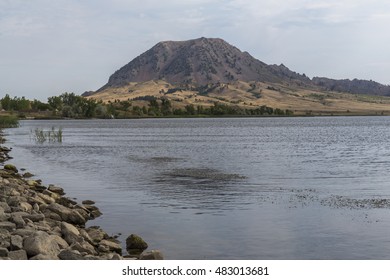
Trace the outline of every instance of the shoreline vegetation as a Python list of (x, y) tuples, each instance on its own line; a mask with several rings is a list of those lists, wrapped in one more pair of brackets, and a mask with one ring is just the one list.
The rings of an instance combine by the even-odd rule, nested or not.
[[(0, 130), (0, 175), (0, 260), (110, 260), (163, 259), (161, 252), (157, 250), (145, 251), (148, 246), (144, 240), (135, 234), (130, 234), (126, 240), (126, 256), (117, 236), (109, 236), (104, 230), (97, 226), (86, 227), (87, 222), (102, 215), (98, 208), (92, 200), (86, 200), (79, 203), (73, 199), (65, 196), (65, 190), (55, 185), (43, 186), (40, 179), (33, 179), (34, 175), (22, 169), (20, 173), (16, 166), (6, 163), (10, 156), (11, 149), (4, 146), (5, 138)], [(2, 128), (7, 127), (3, 123), (3, 117), (0, 117)], [(10, 126), (14, 127), (14, 121), (10, 121)]]
[[(308, 110), (304, 111), (274, 108), (269, 106), (264, 105), (256, 107), (242, 107), (232, 104), (227, 104), (220, 102), (215, 102), (207, 107), (203, 106), (195, 106), (191, 104), (179, 107), (173, 104), (169, 99), (162, 97), (158, 98), (154, 96), (145, 96), (132, 100), (116, 100), (105, 103), (77, 95), (73, 93), (64, 93), (59, 96), (49, 97), (47, 103), (36, 100), (32, 101), (24, 98), (15, 97), (11, 98), (8, 94), (0, 100), (0, 116), (4, 119), (8, 118), (6, 125), (14, 127), (18, 119), (127, 119), (150, 118), (202, 118), (211, 117), (215, 118), (222, 117), (281, 117), (324, 116), (373, 116), (390, 115), (390, 111), (352, 111), (348, 110), (342, 111), (324, 111)], [(1, 119), (0, 121), (0, 129), (3, 125)]]

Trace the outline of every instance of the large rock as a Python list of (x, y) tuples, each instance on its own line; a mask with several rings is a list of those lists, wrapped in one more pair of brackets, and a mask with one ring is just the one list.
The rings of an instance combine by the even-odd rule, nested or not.
[(30, 178), (34, 176), (33, 174), (29, 172), (25, 172), (22, 176), (25, 178)]
[(56, 256), (50, 255), (40, 254), (35, 256), (31, 258), (29, 259), (31, 260), (56, 260), (60, 259)]
[(10, 251), (8, 255), (8, 257), (12, 260), (27, 260), (28, 258), (27, 259), (27, 254), (25, 250), (19, 250), (15, 251)]
[(23, 247), (26, 252), (27, 252), (28, 256), (32, 257), (38, 255), (47, 255), (54, 258), (55, 257), (59, 254), (60, 250), (59, 246), (58, 245), (48, 233), (42, 231), (38, 231), (33, 234), (33, 235), (28, 237), (24, 239)]
[(8, 219), (8, 217), (5, 212), (3, 207), (0, 206), (0, 222), (7, 221)]
[(65, 195), (64, 189), (60, 187), (53, 185), (49, 185), (48, 190), (54, 193), (56, 193), (60, 195)]
[(91, 244), (95, 244), (95, 243), (89, 235), (85, 229), (81, 228), (80, 230), (79, 228), (80, 235), (83, 239)]
[(18, 216), (14, 216), (10, 219), (15, 223), (17, 229), (24, 228), (26, 226), (26, 222), (25, 221), (21, 215), (16, 215)]
[(102, 248), (108, 248), (109, 251), (117, 252), (118, 254), (122, 254), (122, 249), (120, 245), (120, 244), (117, 243), (112, 241), (106, 240), (102, 240), (101, 242), (100, 240), (99, 246)]
[(25, 228), (22, 228), (18, 229), (11, 234), (15, 235), (19, 235), (23, 237), (27, 237), (32, 235), (37, 231), (33, 228), (29, 227)]
[(45, 217), (43, 214), (28, 214), (23, 217), (24, 219), (28, 219), (34, 222), (37, 222), (44, 221)]
[(19, 250), (23, 249), (23, 238), (21, 236), (17, 235), (13, 235), (10, 237), (11, 245), (11, 250)]
[(0, 248), (0, 257), (8, 257), (9, 251), (5, 248)]
[(13, 165), (11, 164), (7, 164), (4, 166), (4, 170), (10, 171), (16, 173), (18, 173), (18, 169)]
[(71, 250), (65, 249), (67, 250), (62, 250), (59, 255), (58, 254), (59, 259), (64, 260), (84, 260), (84, 258), (79, 252)]
[(59, 194), (52, 192), (48, 190), (45, 190), (41, 193), (48, 196), (54, 199), (54, 200), (58, 200), (61, 196)]
[(134, 254), (141, 254), (146, 248), (147, 250), (148, 245), (141, 237), (135, 234), (131, 234), (126, 240), (126, 250), (127, 250), (129, 254), (133, 255)]
[(9, 205), (7, 204), (9, 203), (4, 202), (0, 202), (0, 206), (4, 211), (6, 213), (10, 213), (11, 211), (11, 209)]
[(139, 258), (141, 260), (162, 260), (164, 259), (162, 253), (158, 250), (150, 250), (152, 251), (144, 252), (142, 253)]
[(61, 197), (57, 200), (57, 204), (58, 203), (66, 207), (71, 207), (77, 204), (78, 203), (74, 200), (70, 198), (66, 197)]
[(0, 229), (0, 247), (6, 248), (10, 246), (10, 239), (11, 235), (9, 231), (5, 229)]
[(63, 249), (67, 249), (69, 246), (69, 244), (61, 237), (57, 235), (51, 235), (52, 239), (56, 242), (61, 250)]
[(98, 207), (97, 207), (93, 205), (84, 205), (84, 206), (87, 210), (88, 212), (89, 210), (90, 216), (93, 220), (94, 219), (101, 216), (102, 214)]
[(73, 224), (80, 225), (84, 226), (86, 222), (86, 219), (77, 211), (66, 207), (57, 203), (53, 203), (51, 204), (45, 209), (51, 211), (59, 215), (63, 221)]
[(107, 233), (106, 233), (102, 230), (100, 228), (94, 227), (89, 227), (91, 228), (87, 228), (86, 230), (89, 236), (92, 240), (93, 242), (98, 243), (104, 239), (108, 237)]
[(82, 203), (84, 205), (93, 205), (96, 203), (94, 201), (90, 200), (83, 200)]
[(10, 222), (6, 221), (2, 222), (0, 222), (0, 229), (5, 229), (9, 231), (12, 231), (16, 229), (16, 227), (15, 223)]
[(49, 196), (42, 193), (37, 193), (37, 196), (43, 200), (44, 202), (44, 203), (48, 204), (55, 203), (55, 199)]
[(19, 207), (19, 206), (21, 202), (25, 202), (28, 200), (25, 197), (21, 196), (12, 196), (14, 197), (10, 197), (7, 202), (10, 207)]
[(85, 253), (89, 255), (96, 255), (97, 253), (95, 249), (92, 245), (85, 241), (83, 241), (79, 242), (73, 243), (71, 247), (69, 248), (72, 250), (76, 250), (80, 252), (81, 253)]
[[(40, 210), (42, 210), (46, 208), (47, 204), (44, 200), (37, 195), (33, 196), (32, 196), (28, 198), (28, 202), (33, 205), (36, 204), (39, 206)], [(43, 206), (45, 207), (42, 207)]]
[(33, 208), (32, 205), (27, 202), (23, 202), (23, 201), (19, 203), (19, 209), (25, 212), (31, 212)]
[(82, 238), (79, 231), (76, 227), (71, 224), (64, 222), (62, 222), (61, 225), (61, 233), (66, 242), (70, 245), (71, 245), (74, 243), (82, 241)]

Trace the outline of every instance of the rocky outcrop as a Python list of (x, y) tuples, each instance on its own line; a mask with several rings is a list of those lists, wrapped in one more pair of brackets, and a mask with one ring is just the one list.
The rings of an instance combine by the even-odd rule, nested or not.
[[(106, 259), (113, 260), (141, 258), (141, 255), (135, 256), (122, 256), (122, 247), (119, 241), (98, 227), (86, 227), (86, 222), (100, 215), (99, 209), (95, 206), (93, 201), (85, 201), (82, 205), (72, 199), (65, 197), (65, 193), (62, 188), (52, 185), (48, 187), (42, 185), (40, 180), (27, 179), (21, 175), (16, 167), (7, 163), (0, 171), (0, 259), (23, 260), (97, 260)], [(9, 150), (0, 146), (0, 162), (8, 159)], [(159, 255), (151, 252), (147, 258), (159, 259)]]
[(140, 83), (155, 80), (163, 80), (173, 85), (180, 86), (186, 85), (187, 88), (196, 88), (209, 85), (228, 84), (236, 81), (276, 83), (297, 86), (310, 89), (317, 89), (356, 94), (390, 96), (390, 86), (367, 80), (350, 79), (339, 80), (317, 77), (311, 79), (304, 74), (300, 74), (291, 70), (283, 64), (277, 65), (269, 65), (253, 57), (247, 52), (243, 52), (220, 38), (199, 38), (185, 41), (168, 41), (160, 42), (119, 69), (109, 77), (108, 83), (95, 92), (84, 92), (83, 97), (91, 96), (109, 88), (117, 88), (125, 86), (132, 82)]
[[(200, 38), (186, 41), (170, 41), (160, 42), (149, 50), (137, 57), (110, 76), (108, 83), (98, 91), (111, 87), (120, 87), (126, 85), (131, 82), (144, 82), (152, 80), (164, 80), (172, 84), (190, 84), (198, 86), (210, 84), (223, 83), (227, 83), (239, 80), (246, 81), (281, 82), (283, 81), (305, 83), (311, 80), (304, 75), (301, 75), (290, 70), (283, 65), (268, 65), (253, 57), (247, 52), (243, 52), (219, 38)], [(89, 92), (83, 96), (94, 95)]]

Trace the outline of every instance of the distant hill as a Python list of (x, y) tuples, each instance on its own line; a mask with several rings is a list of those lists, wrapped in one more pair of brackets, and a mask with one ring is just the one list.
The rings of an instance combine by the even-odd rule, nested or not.
[(260, 106), (269, 106), (292, 111), (296, 114), (390, 114), (390, 87), (373, 81), (359, 80), (338, 80), (320, 77), (309, 78), (305, 75), (294, 72), (284, 65), (268, 65), (222, 40), (213, 38), (201, 38), (187, 41), (169, 41), (161, 42), (134, 59), (111, 75), (107, 83), (97, 91), (84, 92), (83, 96), (105, 102), (128, 102), (133, 107), (147, 107), (150, 100), (154, 99), (161, 103), (165, 100), (169, 100), (174, 108), (184, 108), (188, 105), (209, 107), (216, 103), (248, 109), (254, 109)]
[(374, 81), (361, 80), (355, 79), (351, 80), (347, 79), (341, 80), (337, 80), (326, 78), (314, 77), (312, 80), (313, 84), (317, 85), (323, 89), (330, 91), (334, 91), (341, 92), (357, 94), (364, 94), (384, 96), (390, 96), (390, 86), (383, 85)]
[[(145, 82), (153, 80), (163, 80), (169, 83), (180, 85), (184, 84), (198, 86), (220, 83), (230, 83), (235, 81), (280, 83), (303, 86), (309, 88), (319, 88), (325, 90), (361, 94), (390, 96), (390, 86), (383, 85), (376, 82), (363, 80), (339, 80), (316, 77), (311, 80), (303, 74), (296, 73), (283, 65), (268, 65), (252, 56), (247, 52), (243, 52), (221, 39), (215, 38), (203, 38), (184, 41), (165, 41), (157, 44), (122, 67), (109, 77), (108, 83), (101, 88), (97, 92), (114, 87), (118, 88), (133, 82)], [(94, 92), (87, 92), (85, 96), (90, 96)]]
[(242, 52), (237, 48), (220, 39), (199, 38), (187, 41), (167, 41), (159, 43), (149, 50), (134, 59), (111, 75), (108, 82), (102, 89), (109, 87), (118, 87), (123, 86), (131, 82), (144, 82), (152, 80), (164, 80), (172, 84), (181, 84), (204, 85), (212, 83), (227, 83), (240, 80), (244, 81), (275, 82), (292, 81), (303, 83), (310, 83), (310, 79), (305, 76), (291, 71), (283, 65), (268, 65), (256, 59), (246, 52)]

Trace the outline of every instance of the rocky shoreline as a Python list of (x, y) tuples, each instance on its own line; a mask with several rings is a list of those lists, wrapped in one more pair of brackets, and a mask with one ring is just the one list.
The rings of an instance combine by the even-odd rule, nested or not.
[[(87, 221), (98, 217), (101, 213), (91, 200), (84, 201), (80, 204), (70, 198), (66, 197), (63, 189), (55, 185), (43, 186), (41, 181), (30, 179), (33, 175), (27, 172), (22, 175), (14, 165), (6, 164), (0, 171), (0, 260), (84, 260), (163, 259), (161, 251), (155, 250), (143, 252), (149, 245), (138, 236), (132, 233), (126, 240), (126, 250), (128, 254), (122, 255), (123, 251), (120, 242), (116, 237), (109, 236), (105, 231), (96, 226), (86, 227)], [(0, 145), (0, 163), (4, 164), (9, 158), (10, 149)], [(4, 138), (0, 136), (0, 142), (4, 143)]]

